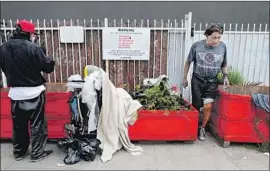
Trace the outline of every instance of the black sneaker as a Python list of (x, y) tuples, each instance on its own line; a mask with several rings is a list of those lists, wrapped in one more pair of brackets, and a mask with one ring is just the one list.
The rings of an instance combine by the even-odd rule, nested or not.
[(29, 153), (29, 151), (27, 151), (24, 155), (20, 156), (15, 156), (15, 160), (18, 161), (19, 161), (25, 158)]
[(204, 141), (205, 141), (206, 137), (205, 127), (204, 129), (204, 127), (200, 127), (199, 130), (199, 140)]
[(41, 156), (37, 157), (31, 157), (31, 162), (37, 162), (45, 158), (51, 156), (49, 155), (53, 154), (53, 150), (47, 150), (49, 151), (44, 151)]

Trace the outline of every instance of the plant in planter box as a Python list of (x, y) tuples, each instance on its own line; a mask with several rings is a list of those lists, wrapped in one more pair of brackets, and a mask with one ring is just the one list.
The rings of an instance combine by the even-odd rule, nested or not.
[[(253, 96), (259, 98), (257, 95), (259, 94), (264, 95), (259, 97), (269, 96), (269, 86), (257, 86), (261, 84), (260, 82), (250, 82), (245, 79), (241, 72), (229, 66), (228, 71), (228, 78), (231, 86), (228, 88), (220, 91), (220, 95), (217, 99), (215, 104), (216, 112), (217, 113), (222, 116), (223, 119), (211, 120), (215, 125), (219, 125), (215, 129), (224, 140), (228, 142), (248, 142), (260, 143), (260, 147), (262, 151), (269, 149), (269, 139), (268, 135), (269, 129), (269, 113), (265, 112), (254, 104)], [(222, 125), (228, 125), (225, 127), (229, 127), (237, 122), (238, 122), (239, 127), (235, 127), (234, 132), (230, 132), (230, 130), (224, 127), (221, 129), (219, 123), (222, 122)], [(223, 83), (222, 73), (218, 73), (218, 79), (221, 84)], [(264, 97), (259, 99), (260, 103), (264, 102), (266, 104)], [(229, 137), (235, 137), (232, 139)], [(230, 120), (233, 118), (233, 121)], [(245, 136), (245, 139), (242, 137)], [(243, 108), (240, 110), (238, 109)]]
[(131, 93), (131, 96), (141, 102), (143, 106), (142, 110), (138, 111), (138, 119), (134, 125), (129, 128), (129, 135), (131, 140), (149, 140), (160, 141), (158, 140), (166, 141), (194, 141), (197, 139), (198, 125), (198, 117), (199, 113), (187, 102), (183, 98), (181, 94), (175, 86), (169, 86), (167, 77), (160, 79), (155, 79), (159, 81), (154, 81), (148, 84), (148, 82), (144, 80), (143, 86), (137, 86), (135, 92)]
[[(260, 82), (251, 82), (246, 80), (241, 72), (234, 68), (230, 67), (228, 67), (228, 79), (230, 83), (230, 85), (235, 85), (250, 86), (254, 86), (259, 85), (262, 83)], [(221, 72), (218, 75), (218, 81), (221, 85), (223, 82), (223, 76)]]
[(138, 111), (138, 119), (134, 125), (129, 128), (129, 133), (131, 140), (152, 140), (156, 141), (161, 140), (173, 141), (177, 140), (184, 141), (194, 141), (197, 139), (198, 119), (198, 111), (193, 108), (189, 103), (184, 100), (180, 92), (176, 86), (169, 85), (167, 77), (160, 76), (159, 78), (155, 79), (148, 79), (144, 81), (142, 86), (136, 86), (135, 92), (131, 93), (132, 99), (137, 99), (143, 106), (142, 110)]
[(161, 81), (158, 85), (150, 86), (137, 86), (135, 92), (132, 93), (133, 100), (134, 99), (136, 99), (140, 101), (140, 102), (143, 106), (145, 110), (190, 110), (190, 105), (185, 102), (182, 96), (182, 94), (178, 95), (172, 91), (169, 87), (166, 79)]
[[(243, 85), (245, 81), (244, 82), (244, 77), (241, 72), (238, 71), (238, 70), (231, 67), (228, 67), (228, 79), (231, 85)], [(221, 72), (218, 75), (218, 79), (219, 83), (223, 83), (223, 76)]]

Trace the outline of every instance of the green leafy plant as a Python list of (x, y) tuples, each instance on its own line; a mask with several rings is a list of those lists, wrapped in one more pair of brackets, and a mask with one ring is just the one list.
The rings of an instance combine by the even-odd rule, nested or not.
[[(228, 79), (230, 83), (230, 85), (234, 85), (251, 86), (256, 86), (261, 84), (261, 82), (253, 82), (247, 81), (241, 72), (236, 69), (232, 68), (233, 67), (228, 67)], [(223, 74), (220, 72), (217, 77), (218, 78), (218, 82), (222, 84), (223, 82)]]
[(149, 110), (190, 110), (190, 105), (185, 102), (181, 94), (179, 95), (172, 94), (166, 83), (166, 81), (162, 81), (159, 85), (157, 85), (150, 87), (144, 87), (136, 86), (136, 90), (132, 94), (133, 99), (135, 99), (139, 100), (141, 104), (142, 104), (144, 109)]

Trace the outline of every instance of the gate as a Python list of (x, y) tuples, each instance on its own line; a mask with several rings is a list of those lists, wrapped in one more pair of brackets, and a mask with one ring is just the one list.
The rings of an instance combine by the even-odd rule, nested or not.
[[(55, 71), (53, 73), (44, 75), (49, 83), (65, 83), (70, 75), (77, 74), (83, 75), (83, 67), (86, 65), (95, 65), (104, 69), (109, 75), (111, 81), (118, 87), (125, 87), (127, 91), (131, 91), (146, 78), (155, 78), (163, 74), (167, 75), (171, 81), (172, 84), (176, 84), (179, 86), (183, 76), (181, 75), (183, 68), (184, 59), (187, 55), (185, 48), (190, 46), (188, 44), (189, 40), (187, 35), (190, 35), (191, 23), (191, 12), (184, 19), (179, 22), (176, 20), (159, 20), (139, 20), (109, 20), (106, 18), (103, 20), (75, 20), (52, 21), (54, 20), (31, 21), (36, 24), (36, 29), (40, 34), (40, 38), (38, 44), (45, 46), (47, 50), (47, 55), (52, 56), (56, 63)], [(102, 58), (102, 27), (145, 27), (151, 29), (150, 48), (150, 56), (149, 61), (121, 60), (105, 61)], [(84, 31), (84, 43), (60, 43), (60, 26), (82, 26)], [(10, 34), (14, 29), (15, 22), (11, 20), (7, 21), (3, 19), (1, 27), (1, 44), (6, 41)]]

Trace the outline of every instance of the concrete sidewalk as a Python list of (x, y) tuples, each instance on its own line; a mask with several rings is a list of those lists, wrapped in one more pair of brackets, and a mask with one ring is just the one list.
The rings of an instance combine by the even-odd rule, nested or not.
[(59, 150), (55, 144), (49, 144), (47, 149), (54, 149), (54, 155), (39, 162), (35, 163), (30, 163), (30, 156), (20, 161), (14, 161), (12, 154), (12, 143), (1, 143), (1, 170), (269, 170), (269, 157), (262, 153), (254, 150), (243, 147), (243, 145), (232, 145), (228, 148), (221, 148), (209, 134), (205, 142), (197, 141), (193, 144), (175, 143), (142, 143), (136, 144), (143, 147), (144, 153), (139, 156), (133, 156), (125, 151), (123, 150), (116, 152), (112, 160), (104, 164), (100, 160), (100, 155), (92, 162), (86, 162), (82, 160), (77, 164), (68, 166), (67, 165), (61, 166), (57, 164), (63, 164), (63, 160), (66, 155), (64, 152)]

